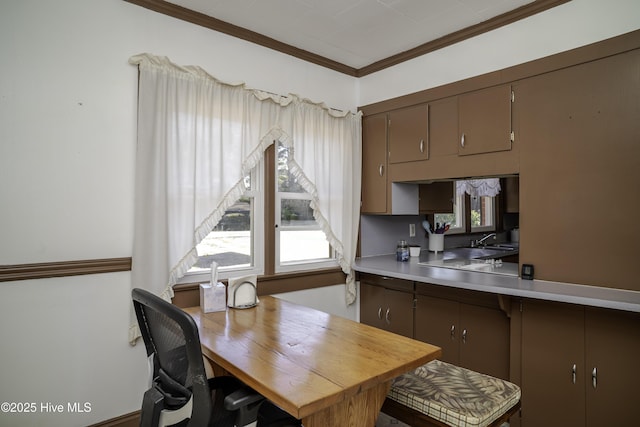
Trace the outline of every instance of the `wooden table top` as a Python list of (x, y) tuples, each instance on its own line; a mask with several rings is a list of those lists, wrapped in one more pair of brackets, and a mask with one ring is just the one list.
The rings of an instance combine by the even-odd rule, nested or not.
[(397, 376), (439, 357), (442, 350), (438, 347), (391, 333), (347, 319), (268, 296), (262, 296), (257, 307), (243, 310), (229, 309), (223, 312), (202, 313), (199, 306), (185, 309), (194, 319), (199, 329), (203, 354), (227, 371), (297, 418), (301, 419), (352, 397), (357, 394), (391, 380)]

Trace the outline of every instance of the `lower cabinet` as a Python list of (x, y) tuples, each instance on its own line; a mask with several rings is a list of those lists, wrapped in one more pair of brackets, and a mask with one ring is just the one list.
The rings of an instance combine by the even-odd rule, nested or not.
[(635, 425), (638, 421), (637, 410), (640, 403), (637, 389), (640, 382), (640, 370), (638, 364), (640, 349), (640, 314), (544, 301), (524, 300), (522, 304), (521, 321), (521, 349), (522, 427), (535, 427), (544, 425), (581, 426), (589, 427), (623, 425)]
[(404, 280), (365, 274), (360, 275), (360, 301), (361, 305), (360, 316), (361, 323), (377, 327), (406, 337), (413, 338), (413, 308), (414, 293), (413, 282)]
[(416, 289), (415, 338), (441, 347), (443, 352), (441, 360), (479, 372), (509, 380), (509, 371), (510, 323), (506, 313), (501, 310), (496, 295), (469, 291), (444, 289), (440, 290), (436, 286), (417, 283)]

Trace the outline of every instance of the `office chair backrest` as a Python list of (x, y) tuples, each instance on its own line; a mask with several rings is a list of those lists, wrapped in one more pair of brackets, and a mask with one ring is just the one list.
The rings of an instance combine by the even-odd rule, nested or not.
[(212, 408), (211, 397), (203, 362), (197, 326), (191, 317), (182, 310), (145, 290), (136, 288), (131, 291), (135, 312), (148, 355), (153, 361), (153, 384), (147, 392), (143, 404), (141, 425), (156, 425), (160, 411), (164, 408), (172, 410), (192, 405), (189, 426), (203, 426), (208, 424)]

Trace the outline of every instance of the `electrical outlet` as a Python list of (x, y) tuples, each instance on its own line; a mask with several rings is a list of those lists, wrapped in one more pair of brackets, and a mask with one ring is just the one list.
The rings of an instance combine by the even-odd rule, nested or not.
[(409, 224), (409, 237), (415, 237), (416, 233), (416, 228), (415, 224)]

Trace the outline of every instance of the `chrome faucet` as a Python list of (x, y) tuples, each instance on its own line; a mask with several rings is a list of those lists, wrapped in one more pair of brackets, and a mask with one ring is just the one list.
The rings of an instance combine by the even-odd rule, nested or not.
[(486, 235), (485, 235), (481, 238), (475, 241), (475, 246), (486, 246), (486, 245), (485, 241), (492, 237), (493, 237), (494, 241), (495, 239), (496, 241), (497, 235), (496, 233), (490, 233)]

